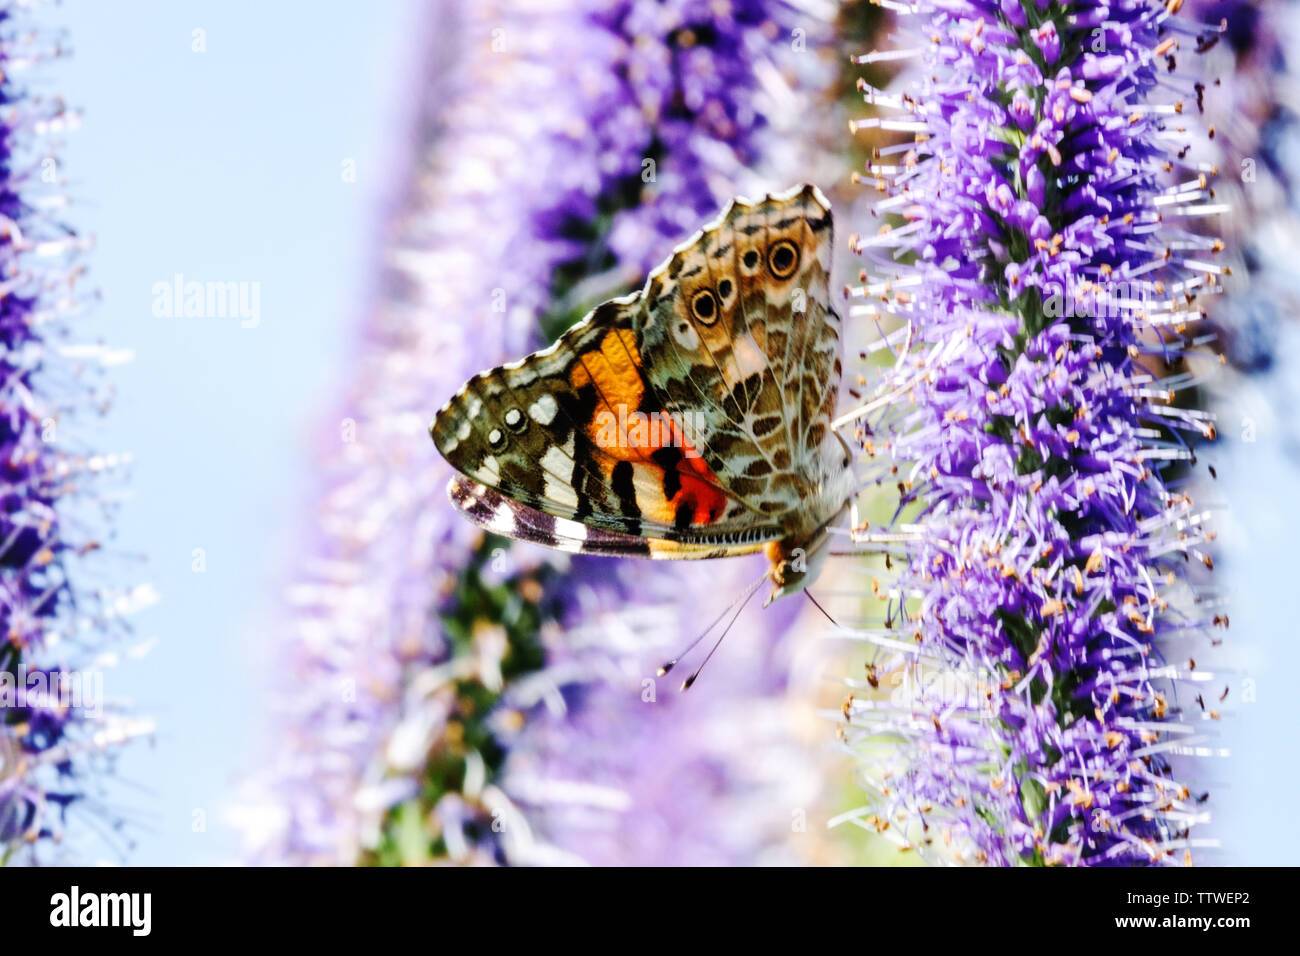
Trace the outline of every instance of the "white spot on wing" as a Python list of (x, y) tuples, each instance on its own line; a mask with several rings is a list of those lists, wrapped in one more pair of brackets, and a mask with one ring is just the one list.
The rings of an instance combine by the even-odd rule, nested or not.
[(543, 470), (544, 487), (543, 494), (547, 500), (571, 509), (576, 509), (578, 505), (578, 497), (570, 482), (562, 477), (572, 472), (573, 463), (572, 458), (573, 441), (571, 437), (566, 449), (556, 445), (550, 446), (539, 462)]
[(487, 526), (489, 530), (505, 536), (510, 536), (514, 531), (516, 524), (513, 511), (508, 502), (502, 502), (497, 508)]
[(690, 323), (678, 320), (674, 317), (670, 319), (672, 337), (687, 351), (694, 351), (699, 349), (699, 338), (694, 328)]
[(492, 485), (498, 484), (500, 480), (499, 463), (495, 457), (490, 455), (483, 458), (478, 469), (476, 469), (476, 477), (487, 484)]
[(580, 523), (562, 518), (556, 518), (555, 525), (555, 533), (559, 541), (556, 546), (561, 550), (571, 553), (579, 553), (582, 545), (587, 539), (587, 528)]
[(548, 393), (541, 396), (529, 407), (528, 411), (531, 418), (542, 425), (549, 425), (553, 420), (559, 408), (555, 398)]

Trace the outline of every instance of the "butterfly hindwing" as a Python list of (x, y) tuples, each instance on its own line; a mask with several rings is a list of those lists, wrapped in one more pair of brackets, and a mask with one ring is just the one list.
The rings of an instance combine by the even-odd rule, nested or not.
[(828, 204), (815, 187), (807, 186), (757, 203), (735, 202), (647, 279), (646, 310), (638, 336), (648, 379), (666, 409), (677, 418), (725, 487), (761, 514), (778, 516), (797, 507), (822, 477), (821, 460), (840, 380), (839, 318), (828, 305), (833, 222)]

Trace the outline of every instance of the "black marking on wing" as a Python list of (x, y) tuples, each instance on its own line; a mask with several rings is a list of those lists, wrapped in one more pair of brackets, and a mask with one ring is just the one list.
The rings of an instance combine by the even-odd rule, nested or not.
[(614, 328), (627, 327), (625, 322), (622, 326), (614, 320), (620, 315), (621, 306), (614, 301), (610, 300), (600, 304), (592, 312), (590, 318), (590, 325), (594, 327), (605, 327)]
[(663, 488), (665, 498), (669, 500), (673, 499), (681, 488), (681, 483), (677, 465), (683, 460), (683, 455), (680, 449), (671, 446), (658, 449), (649, 455), (652, 461), (664, 469)]
[(748, 396), (752, 393), (757, 396), (762, 386), (763, 378), (761, 372), (754, 372), (744, 379), (736, 383), (729, 392), (728, 400), (735, 405), (741, 421), (743, 421), (743, 411), (753, 406)]
[(633, 466), (630, 461), (622, 460), (615, 465), (612, 472), (611, 481), (612, 490), (618, 499), (621, 513), (630, 520), (626, 530), (630, 533), (639, 534), (641, 529), (640, 520), (641, 513), (636, 497)]

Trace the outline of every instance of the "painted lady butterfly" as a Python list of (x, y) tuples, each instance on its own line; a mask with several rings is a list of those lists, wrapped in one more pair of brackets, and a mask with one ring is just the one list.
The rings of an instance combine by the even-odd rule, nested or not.
[(459, 473), (448, 483), (449, 498), (469, 519), (491, 532), (572, 552), (671, 559), (713, 558), (765, 551), (770, 561), (771, 599), (798, 591), (814, 578), (829, 551), (829, 529), (848, 510), (853, 482), (848, 447), (831, 426), (842, 369), (840, 317), (828, 306), (833, 215), (821, 191), (806, 184), (755, 203), (738, 198), (652, 272), (639, 292), (601, 304), (543, 351), (473, 377), (438, 413), (430, 429), (436, 447)]

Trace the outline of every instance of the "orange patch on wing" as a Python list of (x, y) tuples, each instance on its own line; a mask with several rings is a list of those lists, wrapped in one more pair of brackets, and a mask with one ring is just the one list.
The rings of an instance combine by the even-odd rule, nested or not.
[[(648, 517), (665, 524), (673, 524), (680, 509), (686, 508), (692, 525), (710, 524), (724, 513), (728, 497), (717, 487), (717, 480), (701, 456), (689, 445), (683, 432), (666, 412), (643, 413), (639, 410), (645, 391), (634, 331), (618, 328), (604, 335), (598, 348), (584, 353), (569, 375), (575, 390), (592, 383), (604, 400), (586, 429), (591, 441), (609, 457), (601, 464), (611, 481), (614, 463), (625, 460), (653, 474), (654, 481), (637, 483), (637, 504)], [(650, 454), (665, 448), (677, 448), (683, 453), (675, 468), (679, 486), (670, 499), (664, 492), (665, 469), (650, 460)], [(644, 500), (651, 489), (658, 492), (653, 501)]]
[(570, 374), (570, 381), (576, 390), (592, 382), (616, 414), (620, 404), (631, 410), (639, 406), (644, 394), (644, 383), (640, 371), (640, 359), (633, 330), (615, 329), (604, 335), (598, 348), (583, 353)]

